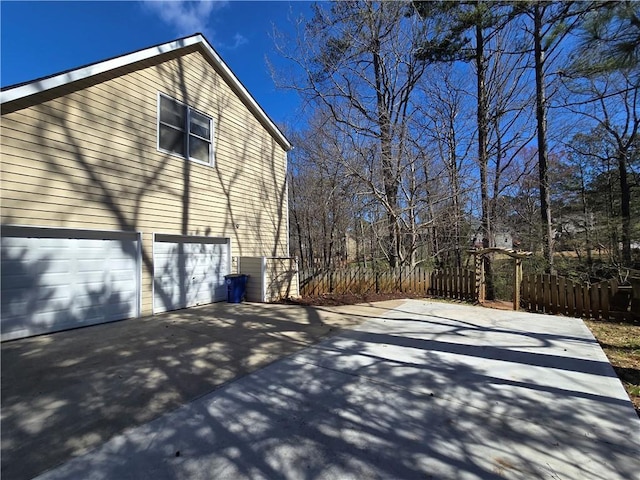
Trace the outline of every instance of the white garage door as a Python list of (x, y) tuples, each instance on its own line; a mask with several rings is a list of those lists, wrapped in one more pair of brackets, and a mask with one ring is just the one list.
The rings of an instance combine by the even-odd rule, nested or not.
[(153, 254), (154, 260), (154, 313), (156, 313), (220, 301), (226, 299), (226, 288), (224, 276), (230, 273), (230, 261), (229, 240), (224, 238), (201, 237), (196, 236), (163, 235), (155, 234)]
[(135, 232), (105, 232), (27, 227), (2, 227), (1, 254), (1, 339), (6, 340), (138, 316), (140, 312), (140, 249), (139, 234)]

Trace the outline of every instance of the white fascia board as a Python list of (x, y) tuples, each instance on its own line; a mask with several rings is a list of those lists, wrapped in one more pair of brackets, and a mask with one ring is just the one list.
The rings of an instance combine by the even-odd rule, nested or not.
[(197, 35), (202, 43), (211, 60), (217, 65), (225, 79), (237, 89), (241, 98), (246, 101), (251, 109), (261, 117), (269, 131), (279, 140), (279, 143), (284, 146), (286, 151), (293, 149), (291, 144), (259, 105), (217, 53), (206, 40), (203, 36)]
[(47, 78), (11, 88), (0, 92), (0, 104), (6, 103), (77, 81), (81, 80), (141, 61), (149, 59), (162, 54), (197, 44), (201, 44), (212, 62), (218, 67), (224, 79), (235, 88), (239, 95), (262, 121), (269, 131), (287, 151), (293, 147), (290, 143), (220, 57), (201, 34), (195, 35), (121, 56)]
[(118, 68), (140, 61), (155, 57), (155, 56), (198, 43), (202, 41), (202, 37), (199, 35), (194, 36), (138, 51), (84, 67), (66, 72), (58, 75), (22, 85), (0, 92), (0, 99), (2, 104), (34, 94), (52, 89), (69, 83), (85, 79)]

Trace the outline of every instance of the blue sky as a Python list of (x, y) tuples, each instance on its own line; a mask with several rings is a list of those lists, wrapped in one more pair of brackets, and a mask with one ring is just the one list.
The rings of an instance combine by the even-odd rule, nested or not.
[(265, 59), (266, 55), (278, 66), (279, 61), (271, 35), (274, 27), (287, 32), (292, 27), (289, 19), (301, 15), (310, 16), (310, 2), (268, 1), (191, 2), (185, 1), (165, 2), (161, 1), (63, 2), (2, 1), (0, 5), (0, 47), (1, 51), (0, 78), (3, 87), (123, 54), (197, 32), (203, 33), (225, 61), (274, 121), (281, 123), (293, 122), (296, 117), (299, 103), (295, 93), (276, 89), (269, 73)]

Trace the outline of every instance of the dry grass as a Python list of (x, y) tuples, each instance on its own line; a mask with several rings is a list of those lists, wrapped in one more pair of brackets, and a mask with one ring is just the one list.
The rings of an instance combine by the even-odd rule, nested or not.
[(590, 321), (585, 322), (599, 342), (630, 397), (640, 418), (640, 325), (636, 324), (600, 321)]

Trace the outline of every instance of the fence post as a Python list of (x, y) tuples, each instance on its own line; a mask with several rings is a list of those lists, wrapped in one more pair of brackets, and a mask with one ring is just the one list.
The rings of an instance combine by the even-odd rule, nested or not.
[(568, 315), (572, 317), (575, 316), (575, 312), (576, 308), (575, 302), (576, 298), (575, 293), (575, 284), (572, 280), (568, 280), (566, 285), (567, 291), (567, 302), (568, 312), (567, 310)]
[(551, 293), (550, 297), (551, 303), (551, 314), (558, 314), (558, 277), (555, 275), (550, 275), (550, 287)]
[(427, 293), (431, 295), (434, 295), (435, 275), (435, 271), (431, 271), (430, 273), (429, 271), (429, 286), (427, 290)]
[(600, 284), (592, 284), (590, 289), (591, 305), (591, 310), (593, 319), (598, 319), (600, 316), (600, 307), (599, 296)]
[(582, 286), (580, 282), (574, 282), (575, 308), (575, 315), (578, 317), (582, 317), (584, 314), (584, 301), (582, 289)]
[(514, 305), (513, 307), (516, 312), (520, 309), (520, 295), (522, 267), (522, 258), (515, 258), (514, 277)]
[(583, 316), (590, 317), (591, 317), (591, 302), (590, 287), (588, 284), (584, 284), (582, 287), (583, 303)]
[(567, 310), (566, 290), (565, 287), (565, 277), (558, 277), (558, 288), (559, 292), (558, 299), (558, 309), (559, 313), (565, 315)]
[(451, 276), (450, 274), (451, 270), (450, 268), (443, 270), (444, 280), (444, 294), (445, 298), (450, 298), (451, 294)]
[(543, 274), (541, 277), (541, 288), (542, 300), (541, 304), (542, 308), (545, 313), (549, 313), (549, 306), (551, 302), (550, 297), (550, 274)]
[(610, 309), (609, 306), (611, 295), (612, 288), (611, 281), (607, 281), (605, 286), (604, 284), (601, 293), (601, 300), (602, 316), (603, 320), (609, 320), (609, 313)]
[(318, 285), (319, 280), (318, 276), (320, 276), (314, 271), (316, 270), (312, 270), (312, 278), (313, 276), (311, 283), (311, 295), (316, 295), (317, 283)]

